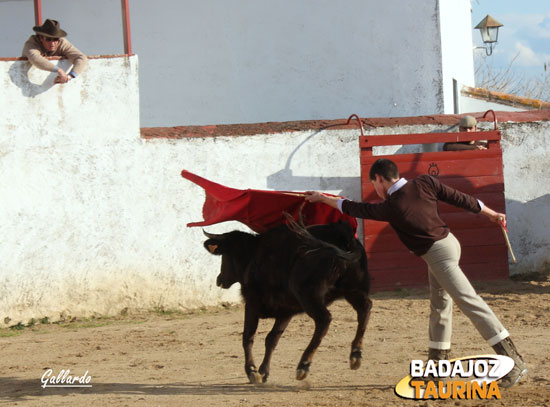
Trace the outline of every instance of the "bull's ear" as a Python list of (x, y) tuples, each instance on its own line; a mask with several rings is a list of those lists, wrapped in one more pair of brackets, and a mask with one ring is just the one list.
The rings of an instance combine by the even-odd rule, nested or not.
[(203, 243), (206, 250), (215, 255), (222, 255), (221, 251), (220, 242), (214, 239), (209, 239)]

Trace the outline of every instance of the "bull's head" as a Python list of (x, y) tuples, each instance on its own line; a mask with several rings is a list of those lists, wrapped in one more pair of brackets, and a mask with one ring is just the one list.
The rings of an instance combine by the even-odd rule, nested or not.
[(231, 287), (234, 283), (239, 282), (240, 270), (237, 264), (237, 259), (238, 253), (234, 248), (235, 242), (233, 242), (229, 233), (219, 235), (210, 233), (203, 230), (203, 233), (209, 238), (204, 243), (204, 247), (212, 254), (222, 256), (221, 269), (216, 281), (217, 286), (226, 289)]

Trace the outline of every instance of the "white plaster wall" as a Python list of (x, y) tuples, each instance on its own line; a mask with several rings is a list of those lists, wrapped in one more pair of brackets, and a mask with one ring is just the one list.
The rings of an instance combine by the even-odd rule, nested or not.
[[(114, 315), (125, 309), (186, 309), (239, 300), (238, 287), (228, 291), (215, 287), (215, 278), (219, 271), (219, 260), (205, 251), (202, 246), (204, 239), (201, 229), (185, 227), (188, 222), (202, 220), (203, 190), (180, 177), (181, 169), (185, 168), (223, 184), (239, 188), (280, 189), (284, 188), (303, 189), (307, 186), (350, 195), (358, 200), (360, 191), (358, 172), (357, 135), (349, 131), (339, 135), (304, 133), (233, 138), (193, 139), (172, 142), (165, 140), (143, 142), (136, 138), (133, 142), (81, 147), (76, 145), (3, 157), (0, 170), (7, 178), (32, 184), (21, 188), (7, 185), (12, 198), (2, 204), (1, 235), (13, 237), (2, 245), (0, 256), (0, 315), (14, 323), (26, 318), (48, 317), (53, 321), (63, 315)], [(245, 227), (231, 222), (206, 228), (214, 232), (222, 232)], [(328, 147), (343, 160), (326, 160)], [(290, 154), (305, 141), (289, 163)], [(319, 150), (317, 143), (327, 147)]]
[(519, 264), (511, 266), (511, 273), (524, 273), (537, 272), (550, 270), (550, 181), (548, 175), (548, 163), (550, 163), (550, 150), (548, 146), (548, 135), (550, 131), (550, 121), (518, 124), (510, 123), (500, 123), (499, 128), (503, 133), (502, 141), (507, 214), (509, 222), (508, 227), (511, 243)]
[[(462, 49), (472, 47), (468, 0), (350, 0), (343, 2), (328, 0), (232, 0), (163, 0), (162, 2), (130, 1), (133, 51), (140, 56), (141, 125), (145, 127), (341, 118), (356, 113), (363, 117), (392, 117), (442, 113), (449, 110), (448, 91), (443, 92), (443, 79), (447, 88), (450, 77), (474, 70), (471, 58), (463, 58)], [(78, 1), (49, 0), (43, 2), (43, 18), (56, 18), (69, 34), (68, 38), (88, 55), (122, 53), (120, 2), (115, 0)], [(3, 40), (0, 56), (17, 57), (33, 26), (32, 0), (0, 1), (0, 22)], [(461, 83), (474, 85), (465, 78)]]
[[(0, 128), (2, 132), (0, 142), (7, 153), (18, 152), (28, 149), (57, 148), (61, 145), (115, 144), (134, 139), (139, 133), (139, 98), (137, 57), (110, 58), (89, 59), (89, 68), (77, 78), (64, 85), (55, 85), (53, 82), (56, 75), (36, 68), (26, 61), (14, 61), (0, 62), (2, 85)], [(71, 65), (68, 60), (52, 60), (67, 71)]]
[(444, 113), (449, 114), (454, 113), (453, 79), (456, 79), (459, 85), (458, 90), (463, 85), (475, 87), (473, 52), (472, 27), (471, 18), (471, 0), (443, 0), (439, 2), (440, 12), (440, 24), (442, 49), (442, 72), (444, 107)]

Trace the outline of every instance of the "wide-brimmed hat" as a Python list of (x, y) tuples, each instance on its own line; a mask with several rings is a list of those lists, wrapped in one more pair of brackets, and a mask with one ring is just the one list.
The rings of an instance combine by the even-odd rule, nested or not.
[(68, 34), (64, 30), (60, 29), (58, 21), (49, 19), (46, 19), (44, 23), (40, 26), (33, 27), (33, 30), (38, 34), (42, 35), (46, 37), (50, 37), (55, 38), (64, 37)]

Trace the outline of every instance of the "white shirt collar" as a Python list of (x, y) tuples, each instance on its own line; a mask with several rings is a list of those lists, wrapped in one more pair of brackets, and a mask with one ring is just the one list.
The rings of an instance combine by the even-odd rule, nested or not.
[(407, 180), (404, 178), (400, 178), (400, 179), (389, 187), (387, 191), (388, 196), (389, 196), (400, 189), (401, 188), (407, 183)]

